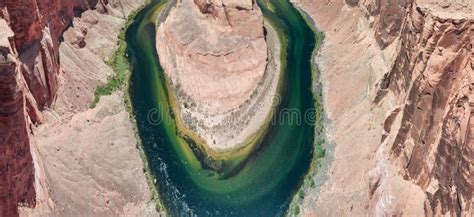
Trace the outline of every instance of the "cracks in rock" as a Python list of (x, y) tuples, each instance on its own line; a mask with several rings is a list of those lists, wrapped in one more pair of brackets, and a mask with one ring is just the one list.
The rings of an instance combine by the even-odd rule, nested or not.
[(225, 6), (224, 2), (222, 2), (223, 6), (223, 10), (226, 18), (226, 20), (230, 27), (233, 28), (233, 26), (231, 22), (230, 17), (228, 13), (227, 7)]

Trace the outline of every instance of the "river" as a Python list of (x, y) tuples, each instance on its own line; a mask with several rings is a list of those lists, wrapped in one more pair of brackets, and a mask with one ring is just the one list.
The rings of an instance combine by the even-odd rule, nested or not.
[[(179, 135), (175, 120), (176, 114), (170, 112), (174, 97), (170, 90), (168, 82), (160, 65), (156, 50), (155, 31), (156, 19), (159, 12), (165, 8), (166, 1), (154, 0), (140, 11), (126, 33), (127, 53), (132, 69), (130, 85), (130, 93), (139, 133), (145, 154), (158, 188), (160, 198), (169, 214), (176, 216), (283, 216), (288, 208), (290, 201), (301, 185), (304, 176), (308, 171), (312, 158), (313, 145), (315, 137), (314, 128), (314, 99), (312, 91), (312, 79), (311, 59), (316, 40), (314, 32), (295, 8), (286, 0), (257, 0), (266, 20), (277, 30), (283, 40), (282, 49), (283, 78), (281, 92), (281, 100), (272, 122), (260, 140), (261, 145), (248, 156), (238, 170), (226, 175), (203, 166), (185, 139)], [(288, 112), (292, 115), (300, 115), (295, 119), (288, 119), (284, 112)]]

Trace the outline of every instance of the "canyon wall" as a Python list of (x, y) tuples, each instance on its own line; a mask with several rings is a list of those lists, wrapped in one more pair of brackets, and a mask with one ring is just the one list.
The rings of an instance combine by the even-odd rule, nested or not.
[(2, 0), (0, 4), (0, 19), (2, 31), (2, 63), (1, 78), (2, 98), (0, 102), (1, 113), (0, 140), (1, 149), (0, 154), (1, 158), (0, 211), (5, 217), (16, 214), (16, 204), (23, 203), (29, 206), (35, 206), (35, 198), (33, 164), (30, 149), (31, 131), (29, 126), (33, 123), (42, 123), (42, 118), (40, 110), (53, 102), (57, 90), (60, 71), (59, 60), (59, 38), (64, 30), (69, 26), (74, 16), (96, 4), (90, 1), (38, 1), (24, 0), (20, 1)]
[[(86, 214), (91, 216), (100, 215), (117, 215), (126, 213), (130, 215), (151, 216), (156, 215), (153, 203), (146, 202), (150, 199), (143, 171), (139, 169), (143, 166), (136, 147), (137, 142), (133, 132), (133, 127), (122, 103), (124, 93), (118, 93), (99, 104), (95, 110), (87, 109), (94, 96), (94, 90), (97, 85), (105, 83), (113, 71), (105, 63), (117, 46), (117, 37), (130, 13), (143, 5), (145, 1), (137, 0), (123, 2), (119, 0), (73, 0), (36, 1), (26, 0), (17, 1), (0, 0), (0, 216), (14, 216), (23, 215), (32, 216), (71, 215)], [(112, 148), (114, 154), (105, 155)], [(93, 158), (83, 163), (82, 158)], [(70, 145), (73, 137), (74, 145)], [(112, 143), (110, 147), (105, 145)]]
[[(324, 85), (325, 104), (328, 115), (328, 138), (334, 145), (333, 159), (327, 173), (316, 177), (316, 181), (328, 179), (316, 190), (310, 191), (304, 201), (303, 210), (304, 215), (344, 215), (353, 214), (421, 216), (445, 215), (452, 216), (470, 216), (473, 212), (474, 167), (473, 112), (473, 90), (474, 77), (472, 59), (473, 28), (472, 5), (471, 1), (384, 0), (308, 1), (300, 0), (295, 3), (310, 14), (327, 36), (317, 60), (321, 68), (321, 78)], [(330, 196), (346, 203), (332, 205)], [(357, 160), (357, 165), (344, 163), (350, 159)]]
[(21, 74), (19, 67), (20, 63), (16, 58), (16, 51), (10, 44), (10, 40), (14, 34), (4, 20), (0, 20), (0, 38), (1, 42), (0, 47), (0, 137), (0, 211), (1, 216), (10, 216), (16, 214), (16, 205), (21, 202), (30, 205), (34, 205), (35, 192), (33, 188), (33, 165), (32, 158), (29, 147), (30, 141), (29, 137), (31, 132), (29, 128), (28, 105), (34, 102), (32, 95), (26, 88), (26, 82)]
[[(425, 193), (424, 214), (430, 216), (434, 214), (457, 216), (466, 216), (473, 211), (474, 169), (474, 139), (472, 134), (474, 127), (473, 113), (474, 99), (473, 91), (474, 77), (472, 59), (472, 45), (474, 22), (470, 3), (459, 1), (451, 3), (444, 1), (435, 2), (431, 1), (389, 1), (395, 5), (393, 10), (385, 11), (382, 0), (380, 8), (380, 15), (375, 22), (375, 37), (381, 48), (385, 48), (398, 37), (397, 56), (390, 69), (379, 83), (378, 92), (374, 100), (375, 105), (387, 100), (395, 104), (384, 123), (384, 134), (381, 141), (389, 160), (399, 175), (417, 185)], [(371, 180), (371, 199), (377, 201), (388, 192), (378, 188), (384, 177), (375, 171)], [(404, 204), (403, 198), (399, 198), (398, 204)], [(404, 213), (401, 209), (397, 213)]]

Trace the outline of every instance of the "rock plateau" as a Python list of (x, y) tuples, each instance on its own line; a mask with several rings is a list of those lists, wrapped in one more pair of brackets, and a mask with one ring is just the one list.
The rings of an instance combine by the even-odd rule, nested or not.
[(181, 117), (187, 127), (203, 138), (207, 146), (213, 151), (220, 152), (234, 149), (241, 145), (262, 126), (272, 108), (273, 97), (276, 91), (279, 78), (279, 42), (275, 32), (269, 25), (265, 25), (271, 35), (266, 42), (264, 32), (264, 23), (262, 13), (254, 0), (237, 1), (233, 0), (185, 0), (178, 2), (170, 11), (164, 22), (159, 25), (157, 33), (157, 49), (161, 64), (172, 85), (175, 94), (178, 99)]

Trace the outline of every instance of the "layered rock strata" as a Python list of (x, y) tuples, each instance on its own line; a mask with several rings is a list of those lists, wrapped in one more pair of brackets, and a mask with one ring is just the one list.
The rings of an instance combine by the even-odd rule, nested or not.
[[(198, 134), (213, 151), (222, 152), (234, 149), (243, 144), (247, 138), (256, 133), (262, 125), (270, 112), (279, 77), (279, 53), (267, 55), (267, 46), (265, 39), (263, 16), (257, 4), (252, 0), (241, 1), (221, 0), (185, 0), (177, 3), (163, 23), (159, 27), (157, 33), (157, 48), (160, 62), (169, 78), (175, 94), (178, 99), (181, 118), (188, 128)], [(271, 50), (279, 46), (277, 37), (268, 46)]]
[[(473, 213), (473, 160), (474, 143), (472, 139), (473, 73), (472, 56), (473, 28), (472, 5), (467, 1), (439, 1), (409, 0), (387, 1), (382, 0), (338, 1), (302, 1), (295, 1), (312, 16), (327, 36), (318, 59), (324, 85), (325, 105), (329, 118), (328, 138), (335, 144), (332, 163), (328, 172), (316, 178), (316, 182), (327, 179), (318, 189), (308, 191), (303, 203), (303, 214), (308, 215), (382, 215), (431, 216), (435, 215), (468, 216)], [(335, 203), (331, 197), (344, 203)], [(350, 165), (344, 162), (359, 162)]]
[[(141, 167), (141, 161), (135, 148), (136, 142), (131, 125), (123, 105), (113, 105), (114, 111), (109, 111), (113, 102), (120, 102), (122, 95), (115, 96), (113, 101), (108, 101), (95, 112), (86, 111), (93, 97), (94, 90), (97, 85), (105, 82), (112, 71), (104, 62), (112, 53), (117, 44), (117, 37), (128, 15), (145, 2), (141, 1), (123, 2), (119, 0), (107, 1), (66, 0), (48, 1), (14, 1), (2, 0), (0, 4), (0, 150), (0, 216), (18, 216), (18, 207), (37, 207), (33, 209), (22, 208), (22, 214), (35, 216), (68, 215), (75, 215), (87, 213), (91, 215), (117, 215), (127, 213), (131, 215), (155, 215), (153, 205), (147, 202), (149, 196)], [(84, 133), (90, 127), (99, 127), (105, 131), (103, 136)], [(80, 159), (100, 154), (102, 161), (85, 163)], [(107, 155), (107, 141), (114, 143), (115, 155)], [(119, 170), (112, 165), (120, 165), (112, 159), (123, 162), (121, 155), (125, 153), (127, 165), (122, 165)], [(107, 171), (113, 171), (113, 175), (90, 175), (91, 171), (101, 174)], [(68, 148), (80, 148), (81, 151), (60, 151)], [(81, 143), (83, 138), (96, 138), (92, 141)], [(82, 148), (84, 143), (99, 147), (89, 148)], [(37, 139), (35, 135), (45, 135), (46, 139)], [(75, 115), (83, 111), (89, 114)], [(123, 126), (117, 129), (113, 123)], [(71, 26), (66, 35), (62, 33)], [(76, 138), (72, 145), (70, 138)], [(134, 189), (132, 193), (125, 189)], [(60, 46), (60, 41), (67, 41)], [(83, 180), (91, 181), (84, 184)]]
[(11, 216), (17, 213), (16, 207), (18, 203), (23, 203), (32, 206), (35, 204), (35, 192), (33, 186), (34, 181), (33, 176), (33, 164), (29, 146), (30, 142), (30, 136), (31, 131), (29, 127), (30, 121), (28, 114), (28, 105), (36, 105), (33, 98), (27, 88), (26, 83), (20, 71), (16, 52), (14, 48), (10, 43), (14, 34), (7, 24), (5, 20), (0, 20), (0, 124), (0, 209), (0, 215), (5, 216)]
[[(386, 152), (399, 175), (417, 185), (426, 197), (423, 206), (425, 215), (446, 215), (459, 216), (466, 215), (474, 210), (473, 204), (474, 178), (474, 141), (472, 134), (474, 123), (472, 110), (474, 105), (474, 77), (472, 59), (473, 20), (470, 5), (456, 5), (432, 4), (421, 2), (408, 2), (405, 10), (400, 9), (403, 20), (400, 24), (398, 54), (391, 70), (386, 73), (379, 84), (379, 91), (375, 99), (376, 105), (380, 101), (388, 101), (395, 104), (398, 109), (394, 108), (393, 117), (386, 118), (382, 145), (387, 147)], [(376, 188), (383, 178), (376, 171), (371, 181), (371, 191), (375, 201), (387, 196)], [(405, 203), (400, 199), (399, 204)]]
[(16, 204), (23, 203), (29, 206), (34, 206), (35, 200), (33, 165), (30, 149), (31, 131), (29, 126), (33, 123), (40, 123), (42, 119), (39, 110), (53, 102), (57, 90), (59, 71), (60, 71), (58, 55), (59, 38), (64, 29), (68, 26), (74, 15), (74, 10), (79, 12), (88, 8), (88, 1), (79, 2), (59, 1), (53, 3), (46, 1), (0, 1), (0, 22), (2, 22), (2, 53), (3, 57), (2, 68), (2, 87), (6, 89), (2, 94), (1, 106), (2, 110), (2, 132), (0, 132), (2, 164), (1, 165), (2, 175), (0, 203), (0, 212), (5, 216), (17, 215)]

